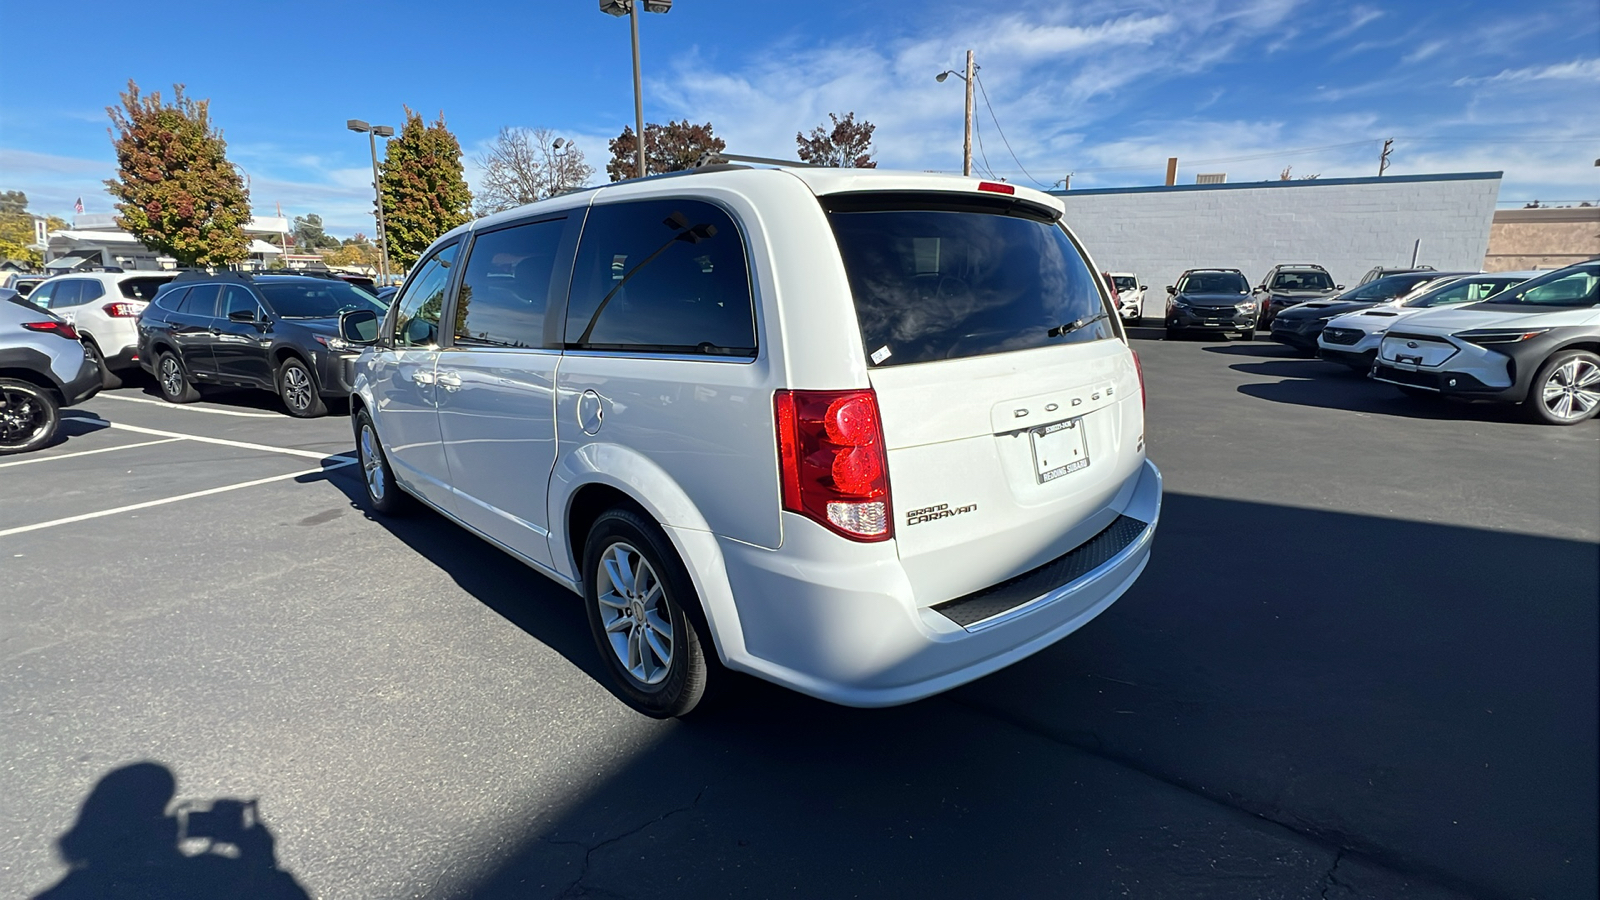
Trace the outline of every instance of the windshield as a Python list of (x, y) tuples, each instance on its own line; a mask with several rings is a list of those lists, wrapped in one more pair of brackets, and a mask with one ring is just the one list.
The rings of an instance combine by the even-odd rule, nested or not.
[(1133, 291), (1137, 289), (1137, 282), (1135, 278), (1124, 276), (1113, 276), (1112, 280), (1116, 290), (1120, 293), (1124, 293)]
[(1424, 289), (1421, 293), (1404, 301), (1400, 305), (1407, 308), (1425, 308), (1483, 301), (1518, 283), (1521, 278), (1491, 277), (1467, 277)]
[(1100, 289), (1079, 250), (1059, 226), (1008, 208), (959, 210), (926, 207), (950, 201), (885, 196), (854, 199), (828, 213), (849, 280), (866, 353), (873, 366), (885, 366), (959, 358), (1107, 338), (1115, 334), (1107, 321), (1094, 319), (1105, 314)]
[(1293, 291), (1325, 291), (1332, 290), (1334, 286), (1331, 276), (1325, 271), (1279, 271), (1269, 288), (1274, 290)]
[(367, 292), (341, 281), (320, 280), (256, 282), (258, 288), (278, 315), (288, 318), (333, 318), (348, 310), (371, 310), (382, 314), (388, 309)]
[(1435, 272), (1396, 275), (1380, 278), (1357, 287), (1340, 295), (1337, 299), (1347, 301), (1381, 301), (1393, 299), (1405, 295), (1419, 285), (1439, 277)]
[(1203, 272), (1188, 275), (1182, 279), (1177, 289), (1178, 293), (1207, 294), (1249, 294), (1249, 284), (1242, 274), (1222, 272)]
[(1493, 298), (1492, 303), (1560, 307), (1580, 307), (1596, 305), (1600, 300), (1596, 292), (1600, 285), (1600, 262), (1591, 262), (1559, 270), (1529, 280), (1499, 296)]

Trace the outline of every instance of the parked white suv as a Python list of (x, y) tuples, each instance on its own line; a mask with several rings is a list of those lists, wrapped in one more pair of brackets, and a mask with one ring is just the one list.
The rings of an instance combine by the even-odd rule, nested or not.
[(378, 339), (357, 361), (351, 412), (371, 504), (387, 513), (413, 495), (584, 598), (591, 625), (620, 697), (650, 716), (675, 716), (692, 708), (720, 663), (833, 702), (867, 707), (904, 703), (957, 686), (1035, 653), (1086, 624), (1126, 591), (1146, 565), (1161, 501), (1161, 476), (1145, 457), (1142, 375), (1092, 261), (1061, 221), (1061, 201), (1037, 191), (955, 177), (857, 170), (717, 166), (573, 193), (479, 220), (440, 237), (413, 269), (380, 328), (371, 313), (346, 313), (343, 340)]
[(1408, 318), (1430, 309), (1480, 302), (1541, 273), (1531, 271), (1469, 275), (1433, 283), (1395, 300), (1332, 318), (1318, 335), (1318, 353), (1324, 359), (1342, 363), (1363, 374), (1369, 372), (1376, 358), (1379, 345), (1386, 331)]
[(1137, 322), (1142, 316), (1142, 307), (1147, 286), (1140, 283), (1136, 274), (1125, 272), (1107, 272), (1117, 293), (1119, 312), (1124, 320)]
[(82, 338), (86, 350), (101, 368), (106, 389), (121, 386), (120, 373), (139, 369), (137, 318), (160, 288), (172, 280), (176, 273), (145, 271), (97, 271), (57, 276), (41, 283), (28, 295), (29, 302), (52, 312), (74, 326)]

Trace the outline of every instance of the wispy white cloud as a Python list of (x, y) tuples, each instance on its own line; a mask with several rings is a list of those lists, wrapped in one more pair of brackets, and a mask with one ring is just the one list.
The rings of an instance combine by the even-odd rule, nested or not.
[(1600, 82), (1600, 58), (1590, 58), (1549, 65), (1504, 70), (1495, 75), (1486, 77), (1463, 77), (1454, 82), (1455, 86), (1466, 86), (1480, 84), (1506, 83), (1510, 84), (1543, 81)]

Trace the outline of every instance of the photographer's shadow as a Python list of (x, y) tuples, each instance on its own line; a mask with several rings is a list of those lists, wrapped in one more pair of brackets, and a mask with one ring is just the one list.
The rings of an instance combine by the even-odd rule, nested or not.
[(255, 801), (217, 800), (208, 809), (172, 807), (177, 782), (169, 769), (157, 763), (140, 761), (105, 774), (88, 795), (72, 828), (58, 839), (59, 853), (70, 870), (57, 884), (37, 895), (35, 900), (189, 900), (195, 898), (247, 897), (268, 900), (308, 900), (309, 896), (293, 876), (277, 867), (273, 838), (256, 813)]

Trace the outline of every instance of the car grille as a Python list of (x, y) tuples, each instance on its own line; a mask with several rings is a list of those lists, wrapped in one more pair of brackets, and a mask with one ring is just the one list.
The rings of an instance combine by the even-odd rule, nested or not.
[(1140, 537), (1150, 525), (1127, 516), (1120, 516), (1106, 528), (1075, 549), (1039, 567), (1008, 580), (968, 595), (938, 604), (931, 607), (958, 625), (967, 627), (1002, 614), (1041, 597), (1086, 575), (1107, 562)]
[(1341, 345), (1352, 345), (1358, 342), (1365, 333), (1357, 329), (1333, 328), (1325, 328), (1322, 332), (1322, 337), (1327, 343)]

